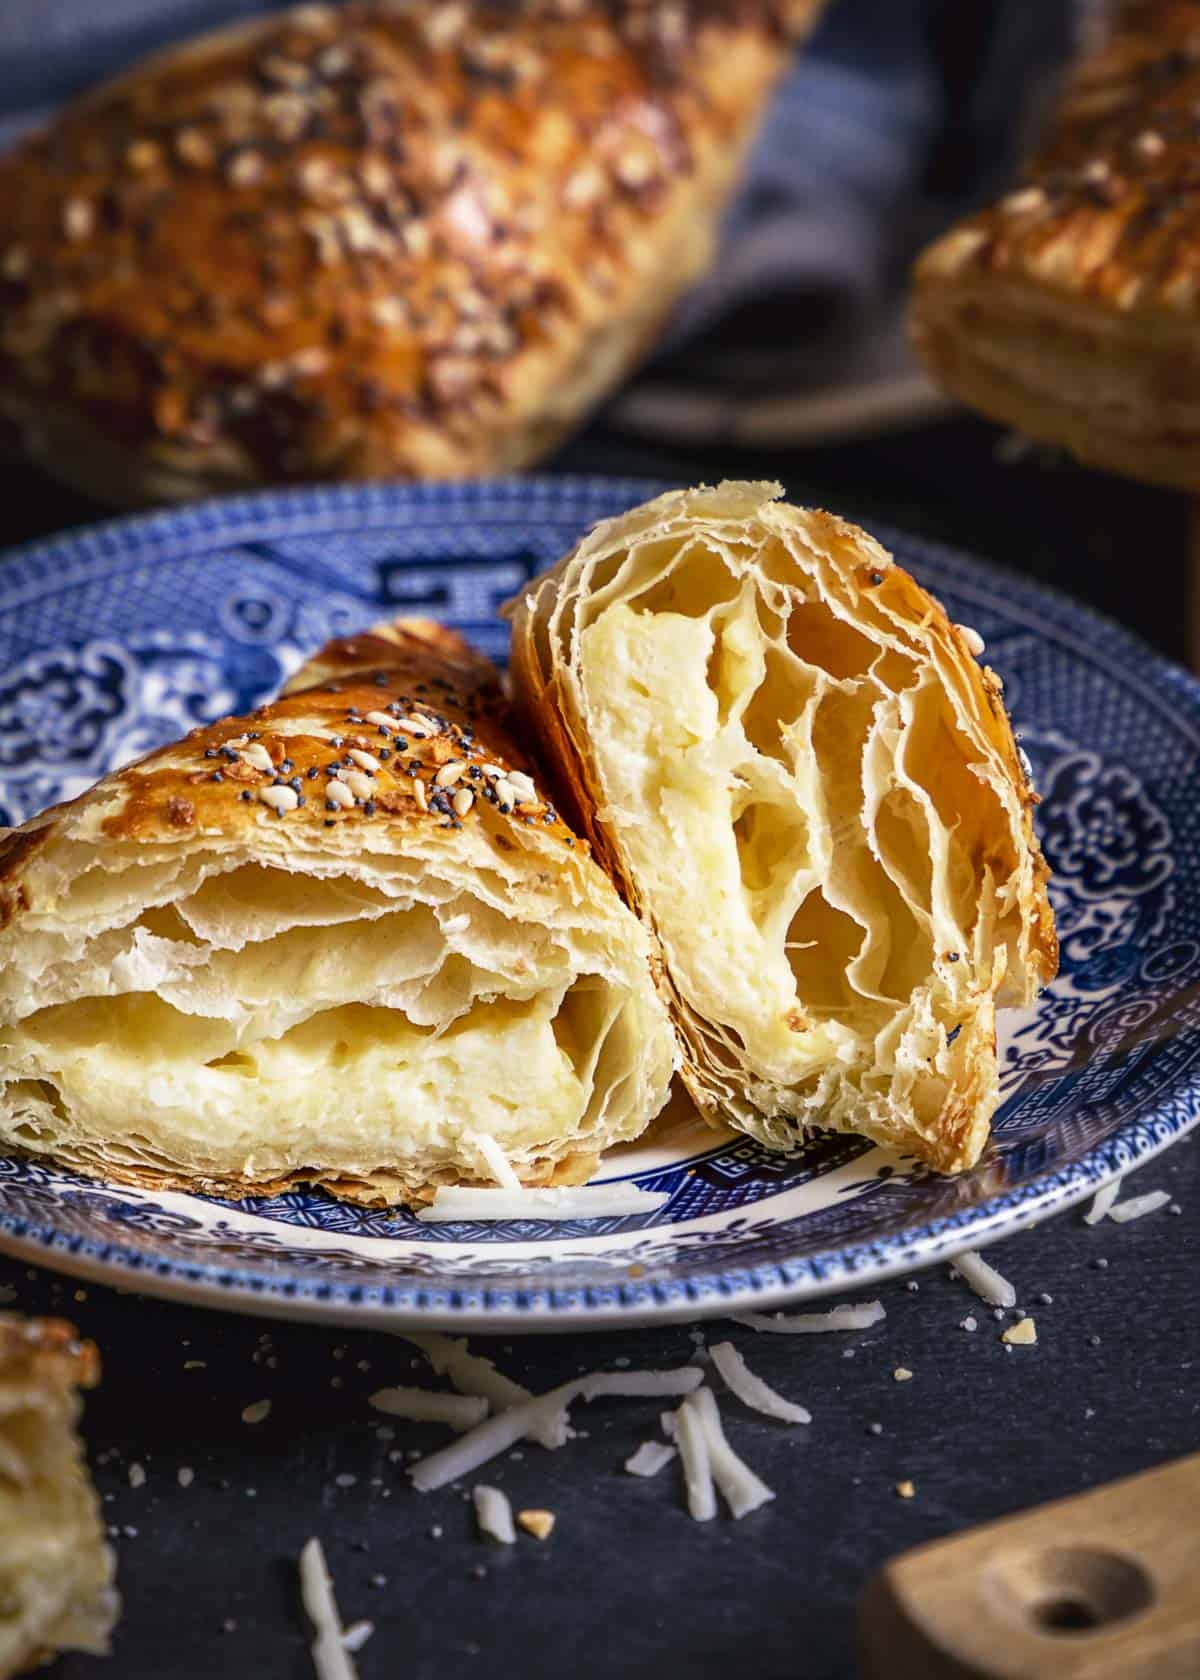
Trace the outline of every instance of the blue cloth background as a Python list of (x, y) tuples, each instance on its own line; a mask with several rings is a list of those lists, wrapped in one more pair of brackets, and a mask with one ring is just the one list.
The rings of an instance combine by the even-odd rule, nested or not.
[[(1072, 50), (1098, 0), (836, 0), (777, 97), (726, 231), (721, 263), (679, 313), (667, 349), (723, 340), (737, 349), (779, 342), (781, 313), (792, 338), (816, 335), (835, 321), (856, 331), (884, 304), (916, 247), (940, 224), (996, 186), (1010, 168), (1050, 78)], [(280, 9), (272, 0), (0, 0), (0, 145), (55, 108), (58, 103), (156, 47), (251, 13)]]

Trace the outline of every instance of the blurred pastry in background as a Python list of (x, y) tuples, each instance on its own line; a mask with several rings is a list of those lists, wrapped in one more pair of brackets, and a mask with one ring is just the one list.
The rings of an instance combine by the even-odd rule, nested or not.
[(80, 1409), (79, 1391), (97, 1382), (100, 1362), (94, 1345), (79, 1341), (71, 1325), (59, 1320), (22, 1319), (13, 1313), (0, 1315), (0, 1678), (14, 1675), (67, 1649), (104, 1654), (119, 1606), (114, 1584), (114, 1557), (104, 1540), (98, 1503), (89, 1478), (76, 1428)]
[(282, 480), (392, 476), (452, 478), (519, 468), (538, 459), (608, 394), (652, 343), (674, 302), (710, 261), (721, 214), (793, 38), (818, 11), (814, 0), (420, 0), (409, 6), (306, 7), (234, 27), (160, 54), (73, 105), (0, 165), (0, 413), (16, 426), (28, 454), (87, 493), (122, 504), (164, 500)]
[(951, 229), (927, 250), (917, 266), (912, 338), (929, 371), (952, 395), (1033, 438), (1064, 446), (1084, 462), (1152, 483), (1200, 491), (1200, 209), (1200, 7), (1191, 0), (1128, 0), (1118, 8), (1111, 36), (1075, 71), (1043, 145), (1021, 182), (995, 204)]

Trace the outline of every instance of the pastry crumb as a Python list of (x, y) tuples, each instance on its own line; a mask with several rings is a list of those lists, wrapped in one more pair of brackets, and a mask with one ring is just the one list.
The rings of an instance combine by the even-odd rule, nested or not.
[(1001, 1340), (1008, 1345), (1036, 1345), (1037, 1339), (1035, 1323), (1032, 1317), (1026, 1317), (1009, 1326), (1002, 1332)]
[(908, 1478), (895, 1484), (895, 1492), (898, 1497), (905, 1499), (911, 1499), (915, 1497), (916, 1490), (914, 1482)]
[(893, 1372), (893, 1377), (896, 1382), (905, 1382), (911, 1380), (913, 1376), (913, 1372), (905, 1366), (897, 1366)]
[(539, 1540), (546, 1540), (555, 1526), (556, 1517), (553, 1512), (542, 1509), (528, 1509), (517, 1513), (517, 1522), (526, 1531)]

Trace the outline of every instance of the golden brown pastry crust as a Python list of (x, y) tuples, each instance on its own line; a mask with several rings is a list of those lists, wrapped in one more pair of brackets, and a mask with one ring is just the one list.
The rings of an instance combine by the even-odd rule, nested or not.
[[(814, 1125), (864, 1133), (952, 1172), (974, 1165), (985, 1142), (998, 1094), (995, 1037), (996, 1004), (1029, 1004), (1057, 970), (1057, 937), (1046, 888), (1049, 873), (1031, 824), (1037, 798), (1021, 761), (995, 673), (975, 661), (971, 633), (950, 621), (943, 608), (867, 534), (831, 515), (780, 504), (778, 485), (731, 484), (668, 494), (594, 529), (575, 550), (513, 600), (513, 691), (530, 730), (539, 736), (564, 811), (587, 832), (597, 857), (664, 946), (659, 979), (680, 1039), (683, 1079), (702, 1113), (729, 1121), (773, 1147), (791, 1148)], [(671, 585), (672, 610), (695, 618), (706, 603), (690, 597), (687, 554), (708, 548), (742, 581), (756, 577), (780, 617), (816, 598), (836, 608), (837, 618), (912, 662), (912, 672), (934, 673), (960, 734), (946, 734), (941, 770), (925, 763), (926, 776), (949, 775), (951, 757), (961, 753), (966, 772), (957, 785), (977, 841), (955, 867), (974, 870), (979, 889), (978, 924), (962, 928), (958, 954), (937, 954), (919, 985), (934, 1014), (921, 1027), (939, 1108), (931, 1115), (908, 1075), (898, 1071), (895, 1100), (884, 1091), (864, 1100), (850, 1054), (825, 1086), (811, 1076), (789, 1089), (746, 1044), (734, 1020), (696, 1002), (696, 977), (672, 951), (661, 899), (655, 902), (632, 859), (633, 836), (647, 821), (646, 799), (606, 780), (601, 768), (599, 715), (584, 666), (585, 638), (613, 605), (664, 592), (677, 562), (679, 583)], [(684, 879), (681, 850), (690, 842), (678, 836), (660, 843), (676, 857), (665, 892), (689, 905), (674, 936), (680, 951), (713, 881)], [(815, 805), (799, 822), (836, 831), (834, 850), (846, 847), (856, 812), (833, 807), (819, 820)], [(662, 760), (643, 782), (661, 801), (693, 796), (663, 779)], [(813, 1020), (798, 989), (794, 1029), (807, 1031)], [(800, 651), (810, 631), (786, 629), (786, 642)], [(998, 890), (1004, 912), (980, 909)], [(865, 756), (855, 799), (865, 804)], [(738, 765), (731, 783), (746, 785), (746, 770)], [(690, 706), (681, 732), (696, 728)], [(869, 1053), (860, 1071), (872, 1077)], [(776, 586), (789, 592), (781, 607)]]
[(20, 1388), (38, 1389), (59, 1396), (96, 1386), (100, 1378), (100, 1359), (95, 1343), (80, 1339), (72, 1324), (60, 1319), (27, 1319), (14, 1314), (0, 1314), (0, 1380)]
[(11, 1676), (48, 1661), (64, 1649), (105, 1652), (119, 1602), (113, 1586), (114, 1558), (104, 1541), (99, 1509), (75, 1430), (79, 1412), (79, 1390), (95, 1387), (100, 1375), (99, 1355), (93, 1343), (80, 1340), (72, 1324), (56, 1319), (28, 1319), (0, 1313), (0, 1546), (6, 1602), (0, 1633), (0, 1676)]
[(997, 203), (955, 227), (927, 250), (916, 267), (912, 327), (913, 342), (933, 376), (954, 396), (1035, 438), (1064, 446), (1085, 462), (1136, 478), (1193, 491), (1200, 489), (1200, 141), (1200, 6), (1193, 0), (1124, 0), (1109, 40), (1079, 67), (1066, 88), (1045, 142), (1020, 184)]
[(162, 54), (73, 106), (0, 166), (0, 407), (46, 467), (103, 499), (133, 503), (288, 479), (375, 477), (453, 478), (519, 467), (539, 457), (620, 379), (711, 254), (718, 218), (788, 47), (787, 32), (809, 22), (820, 0), (416, 0), (403, 6), (302, 7)]
[[(94, 860), (96, 844), (135, 860), (138, 848), (233, 851), (263, 866), (353, 870), (358, 850), (403, 856), (411, 836), (419, 846), (431, 835), (460, 879), (500, 863), (514, 871), (514, 897), (528, 891), (548, 907), (558, 904), (588, 924), (610, 979), (620, 974), (630, 1006), (629, 1048), (639, 1059), (615, 1108), (620, 1139), (635, 1136), (665, 1102), (672, 1069), (670, 1035), (649, 975), (649, 946), (587, 850), (529, 779), (530, 760), (514, 739), (495, 667), (454, 632), (421, 619), (401, 619), (328, 644), (294, 675), (281, 697), (244, 717), (221, 719), (105, 778), (87, 793), (0, 837), (0, 932), (7, 942), (22, 940), (22, 921), (56, 909), (75, 875)], [(112, 1181), (243, 1198), (316, 1182), (345, 1199), (372, 1205), (428, 1201), (441, 1183), (479, 1182), (478, 1173), (446, 1161), (423, 1173), (390, 1161), (347, 1176), (305, 1164), (285, 1173), (177, 1171), (161, 1159), (112, 1155), (99, 1145), (54, 1146), (50, 1151), (74, 1167)], [(520, 1180), (528, 1185), (584, 1182), (597, 1164), (596, 1132), (583, 1132), (521, 1161)], [(480, 843), (463, 853), (458, 837), (474, 827)], [(330, 787), (342, 778), (343, 804), (329, 803)], [(498, 1066), (495, 1076), (503, 1085), (515, 1072)], [(353, 801), (344, 792), (357, 776), (361, 784)], [(458, 770), (452, 783), (439, 780), (448, 765)], [(261, 756), (272, 761), (270, 771), (250, 761)]]

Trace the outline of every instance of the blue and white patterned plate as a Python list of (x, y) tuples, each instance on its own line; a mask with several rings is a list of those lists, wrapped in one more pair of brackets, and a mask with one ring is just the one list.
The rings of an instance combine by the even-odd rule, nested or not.
[[(1002, 1105), (986, 1160), (972, 1173), (949, 1181), (854, 1139), (828, 1138), (785, 1160), (677, 1114), (601, 1170), (671, 1194), (658, 1214), (581, 1225), (420, 1226), (402, 1212), (362, 1211), (310, 1192), (234, 1204), (183, 1195), (106, 1188), (24, 1160), (0, 1160), (0, 1249), (80, 1275), (229, 1308), (331, 1320), (514, 1330), (684, 1319), (812, 1295), (909, 1269), (1033, 1223), (1156, 1153), (1200, 1119), (1200, 685), (1114, 627), (1063, 598), (926, 543), (883, 531), (898, 558), (986, 637), (1045, 798), (1039, 813), (1062, 940), (1063, 972), (1036, 1009), (1005, 1025)], [(110, 524), (18, 551), (0, 562), (0, 821), (14, 823), (89, 784), (99, 773), (195, 725), (268, 696), (314, 646), (385, 614), (420, 610), (456, 626), (497, 657), (507, 640), (495, 607), (591, 524), (660, 488), (630, 480), (538, 479), (456, 487), (361, 487), (258, 496)]]

